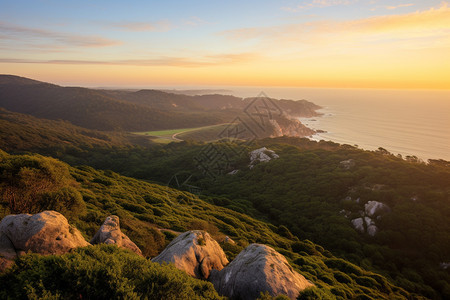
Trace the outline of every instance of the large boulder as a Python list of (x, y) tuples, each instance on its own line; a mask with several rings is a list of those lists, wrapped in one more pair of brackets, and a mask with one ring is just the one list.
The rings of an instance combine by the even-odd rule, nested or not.
[(142, 256), (142, 252), (136, 244), (130, 240), (128, 236), (123, 233), (120, 228), (119, 217), (114, 215), (110, 215), (112, 216), (108, 216), (100, 228), (93, 237), (90, 242), (92, 244), (98, 244), (102, 243), (109, 244), (114, 244), (121, 248), (129, 249), (137, 254)]
[(192, 230), (181, 234), (177, 237), (156, 257), (151, 261), (160, 263), (165, 262), (172, 263), (179, 269), (196, 278), (203, 279), (207, 279), (210, 275), (211, 270), (221, 270), (229, 263), (224, 252), (220, 246), (207, 232), (198, 230)]
[(216, 289), (221, 295), (235, 299), (255, 299), (259, 297), (261, 292), (267, 292), (273, 296), (283, 294), (295, 300), (301, 290), (314, 285), (301, 275), (292, 269), (285, 257), (270, 247), (259, 244), (252, 244), (245, 249), (226, 267), (220, 271), (212, 271), (210, 279)]
[(12, 259), (17, 256), (28, 251), (44, 255), (51, 254), (62, 254), (67, 252), (74, 248), (88, 246), (89, 244), (75, 227), (71, 226), (63, 215), (55, 211), (45, 211), (34, 215), (27, 214), (9, 215), (3, 218), (0, 224), (0, 256), (8, 259)]

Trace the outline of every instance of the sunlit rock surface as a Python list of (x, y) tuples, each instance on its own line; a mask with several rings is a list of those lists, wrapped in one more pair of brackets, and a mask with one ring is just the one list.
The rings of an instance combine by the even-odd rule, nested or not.
[(3, 218), (0, 224), (0, 255), (5, 258), (10, 259), (29, 251), (40, 254), (62, 254), (67, 252), (74, 248), (88, 246), (89, 244), (75, 227), (71, 226), (63, 215), (55, 211), (45, 211), (34, 215), (27, 214), (9, 215)]
[(234, 299), (257, 299), (261, 292), (268, 292), (273, 296), (283, 294), (292, 299), (296, 299), (300, 291), (314, 285), (305, 278), (305, 277), (294, 271), (287, 261), (285, 257), (270, 247), (260, 244), (252, 244), (245, 249), (226, 267), (220, 271), (212, 271), (210, 280), (214, 285), (219, 294)]
[(92, 244), (98, 244), (102, 243), (109, 244), (114, 244), (121, 248), (129, 249), (137, 254), (142, 256), (142, 253), (138, 246), (128, 238), (128, 236), (123, 233), (120, 228), (119, 217), (114, 215), (110, 215), (112, 216), (108, 216), (103, 224), (93, 237), (90, 242)]
[(179, 269), (194, 277), (202, 279), (207, 279), (210, 275), (211, 270), (221, 270), (229, 263), (224, 252), (220, 246), (206, 231), (194, 230), (181, 234), (177, 237), (156, 257), (151, 261), (160, 263), (165, 262), (174, 264)]

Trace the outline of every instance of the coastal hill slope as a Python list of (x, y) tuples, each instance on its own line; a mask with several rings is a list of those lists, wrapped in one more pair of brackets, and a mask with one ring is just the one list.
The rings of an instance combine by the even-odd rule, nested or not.
[[(177, 110), (196, 111), (201, 110), (208, 111), (233, 112), (245, 110), (248, 105), (258, 97), (241, 98), (230, 95), (213, 94), (197, 95), (188, 95), (171, 93), (158, 90), (141, 90), (134, 92), (119, 90), (105, 90), (104, 92), (116, 98), (157, 109), (168, 110)], [(306, 100), (290, 100), (282, 99), (280, 100), (261, 95), (260, 98), (264, 98), (270, 101), (292, 117), (310, 117), (320, 115), (315, 111), (322, 107)]]
[[(396, 284), (432, 299), (447, 299), (450, 295), (450, 277), (448, 265), (450, 258), (450, 220), (450, 164), (442, 160), (430, 160), (428, 164), (407, 157), (403, 159), (381, 149), (374, 151), (365, 151), (349, 145), (341, 145), (327, 141), (316, 142), (305, 139), (282, 137), (258, 140), (246, 145), (220, 143), (206, 144), (190, 142), (177, 143), (141, 150), (137, 149), (127, 152), (111, 150), (106, 153), (93, 149), (92, 154), (96, 159), (87, 159), (80, 155), (76, 158), (77, 164), (89, 164), (96, 167), (110, 169), (125, 175), (166, 184), (170, 182), (175, 187), (189, 190), (194, 186), (214, 204), (267, 221), (278, 226), (285, 226), (294, 236), (312, 241), (323, 246), (334, 254), (364, 267), (390, 276)], [(222, 163), (214, 178), (204, 174), (195, 161), (207, 161), (208, 157), (202, 154), (207, 150), (223, 154), (232, 159)], [(273, 150), (279, 158), (251, 164), (248, 154), (257, 149), (265, 149), (268, 156)], [(210, 168), (213, 173), (215, 165), (211, 163)]]
[(137, 137), (139, 136), (131, 136), (124, 133), (100, 131), (88, 129), (76, 126), (67, 121), (36, 118), (30, 115), (12, 112), (0, 107), (0, 148), (9, 151), (30, 151), (41, 152), (50, 151), (53, 153), (59, 149), (62, 150), (70, 148), (75, 149), (86, 149), (96, 147), (103, 147), (105, 148), (130, 146), (134, 143), (144, 143), (149, 140)]
[[(141, 249), (144, 256), (155, 257), (175, 237), (175, 233), (190, 230), (207, 230), (222, 246), (228, 259), (232, 260), (246, 247), (253, 242), (269, 245), (286, 257), (293, 269), (315, 284), (316, 288), (312, 293), (329, 299), (333, 298), (342, 299), (368, 297), (375, 299), (405, 298), (414, 296), (408, 292), (391, 284), (385, 277), (365, 270), (342, 259), (337, 258), (324, 248), (309, 241), (296, 238), (284, 227), (277, 227), (232, 210), (211, 204), (213, 199), (202, 199), (192, 194), (163, 186), (122, 176), (110, 171), (100, 171), (86, 166), (75, 168), (52, 158), (35, 155), (11, 155), (0, 151), (0, 168), (2, 201), (0, 218), (12, 213), (35, 213), (45, 210), (55, 210), (61, 213), (87, 238), (94, 236), (106, 217), (113, 214), (120, 218), (121, 230)], [(59, 273), (68, 274), (75, 266), (95, 269), (85, 274), (106, 274), (120, 278), (119, 282), (128, 282), (127, 276), (135, 276), (134, 272), (119, 262), (128, 255), (118, 253), (110, 248), (101, 247), (96, 249), (76, 251), (62, 258), (61, 264), (53, 264), (58, 258), (47, 258), (34, 255), (26, 256), (18, 261), (18, 268), (14, 269), (17, 273), (32, 274), (42, 279), (28, 291), (38, 293), (52, 292), (60, 288), (67, 292), (68, 287), (55, 287), (49, 276), (54, 276), (54, 267), (65, 266)], [(182, 278), (178, 275), (164, 280), (170, 288)], [(170, 269), (153, 271), (153, 277), (168, 271)], [(6, 278), (14, 283), (15, 273), (8, 273)], [(135, 265), (148, 266), (140, 258), (138, 262), (129, 262)], [(235, 244), (225, 243), (226, 235), (234, 240)], [(102, 270), (112, 268), (118, 272), (112, 274)], [(84, 280), (94, 280), (88, 275), (83, 275)], [(82, 284), (77, 289), (86, 289), (86, 285)], [(117, 291), (118, 287), (111, 287), (111, 292)], [(1, 290), (0, 294), (4, 295), (8, 290)]]

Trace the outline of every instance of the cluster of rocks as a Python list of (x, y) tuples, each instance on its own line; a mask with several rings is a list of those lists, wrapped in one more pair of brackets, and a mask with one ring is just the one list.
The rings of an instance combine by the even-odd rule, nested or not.
[[(277, 154), (272, 150), (265, 148), (267, 147), (264, 147), (257, 149), (250, 152), (249, 155), (250, 162), (248, 166), (251, 170), (256, 164), (263, 162), (268, 162), (272, 160), (273, 159), (278, 159), (279, 155)], [(239, 171), (240, 170), (236, 169), (228, 173), (228, 175), (234, 175), (238, 173)]]
[(444, 270), (446, 270), (450, 268), (450, 262), (443, 262), (439, 264), (440, 268)]
[(154, 258), (153, 262), (163, 262), (172, 263), (179, 269), (196, 278), (210, 280), (220, 295), (236, 299), (257, 299), (261, 292), (268, 292), (273, 296), (283, 294), (295, 300), (301, 290), (314, 285), (292, 269), (285, 257), (270, 247), (260, 244), (252, 244), (245, 248), (229, 265), (225, 254), (219, 244), (205, 231), (194, 230), (183, 233), (174, 239), (161, 254)]
[(382, 214), (389, 212), (390, 208), (386, 204), (376, 201), (368, 201), (364, 207), (364, 211), (360, 212), (361, 217), (352, 220), (351, 222), (355, 229), (363, 233), (367, 233), (371, 236), (375, 236), (378, 231), (375, 220), (380, 218)]
[[(284, 256), (268, 246), (260, 244), (252, 244), (245, 248), (230, 264), (221, 246), (206, 231), (194, 230), (180, 234), (156, 257), (151, 260), (157, 263), (172, 263), (179, 269), (196, 278), (211, 281), (220, 295), (232, 298), (245, 299), (257, 299), (261, 292), (267, 292), (273, 296), (283, 294), (294, 300), (302, 290), (313, 285), (301, 275), (293, 270)], [(27, 252), (31, 252), (44, 255), (55, 254), (64, 254), (75, 248), (101, 243), (114, 244), (119, 247), (128, 249), (142, 256), (142, 252), (120, 229), (119, 218), (115, 216), (108, 216), (103, 224), (88, 244), (77, 229), (69, 224), (64, 216), (54, 211), (45, 211), (36, 215), (25, 214), (5, 216), (0, 224), (0, 271), (10, 266), (14, 258)], [(234, 243), (228, 236), (223, 242)]]
[(356, 165), (356, 163), (354, 159), (347, 159), (349, 160), (345, 160), (340, 162), (340, 166), (344, 169), (348, 170), (352, 168)]
[(250, 169), (254, 167), (257, 163), (264, 162), (269, 162), (270, 160), (279, 158), (279, 156), (272, 150), (267, 149), (266, 147), (263, 147), (258, 149), (254, 150), (249, 153), (250, 158), (250, 162), (249, 167)]
[(29, 251), (35, 253), (44, 255), (55, 254), (64, 254), (75, 248), (101, 243), (114, 244), (120, 247), (129, 249), (139, 255), (143, 255), (141, 251), (126, 235), (121, 232), (119, 224), (119, 218), (116, 216), (109, 216), (89, 244), (78, 230), (69, 224), (66, 218), (61, 214), (55, 211), (45, 211), (34, 215), (27, 214), (9, 215), (3, 218), (0, 224), (0, 255), (4, 266), (9, 266), (11, 260)]

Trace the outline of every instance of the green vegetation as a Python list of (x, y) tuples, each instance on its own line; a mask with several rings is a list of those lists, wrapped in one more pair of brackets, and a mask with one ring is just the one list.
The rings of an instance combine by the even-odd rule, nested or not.
[(103, 132), (82, 128), (65, 121), (59, 121), (35, 118), (29, 115), (11, 112), (0, 108), (0, 148), (7, 151), (35, 151), (47, 149), (47, 152), (51, 153), (71, 151), (67, 149), (73, 149), (77, 151), (83, 151), (97, 147), (102, 147), (106, 148), (131, 146), (132, 142), (140, 142), (141, 144), (145, 142), (142, 138), (138, 139), (124, 133)]
[(0, 162), (0, 194), (2, 197), (2, 203), (6, 204), (10, 213), (36, 213), (49, 209), (58, 211), (69, 217), (85, 210), (85, 205), (80, 193), (76, 188), (78, 185), (75, 180), (71, 177), (68, 169), (66, 165), (52, 158), (45, 158), (41, 156), (18, 156), (8, 157), (3, 153)]
[(206, 142), (214, 141), (218, 140), (218, 136), (220, 136), (220, 133), (226, 129), (230, 130), (236, 127), (235, 125), (226, 124), (223, 124), (219, 125), (211, 126), (200, 128), (197, 130), (181, 132), (181, 133), (177, 135), (177, 138), (184, 140), (188, 140)]
[[(234, 169), (241, 169), (236, 175), (219, 176), (215, 181), (205, 178), (197, 168), (193, 160), (206, 146), (192, 142), (183, 142), (143, 149), (134, 148), (126, 151), (111, 151), (102, 155), (85, 155), (81, 153), (70, 156), (70, 163), (86, 164), (105, 169), (112, 169), (125, 175), (168, 184), (174, 174), (192, 175), (188, 184), (202, 188), (201, 198), (214, 205), (220, 206), (264, 220), (277, 226), (284, 225), (295, 236), (302, 240), (307, 239), (323, 246), (334, 254), (368, 269), (381, 273), (406, 289), (431, 298), (448, 298), (450, 277), (448, 270), (439, 269), (439, 263), (450, 261), (450, 236), (450, 205), (449, 198), (450, 174), (448, 162), (435, 160), (426, 165), (410, 158), (404, 160), (381, 150), (373, 152), (361, 150), (348, 145), (341, 146), (331, 142), (316, 142), (294, 138), (276, 138), (257, 141), (247, 146), (215, 144), (229, 153), (232, 160), (229, 166), (223, 170), (223, 175)], [(372, 200), (380, 201), (388, 205), (392, 211), (376, 221), (379, 233), (374, 237), (359, 233), (353, 227), (350, 221), (359, 217), (365, 203)], [(276, 151), (280, 158), (265, 164), (258, 164), (253, 170), (248, 170), (248, 151), (263, 146)], [(349, 159), (355, 160), (355, 166), (347, 170), (339, 162)], [(229, 149), (242, 153), (237, 158)], [(287, 235), (280, 229), (279, 234)]]
[[(0, 152), (0, 218), (11, 213), (33, 213), (47, 209), (61, 211), (89, 240), (109, 214), (120, 216), (122, 230), (142, 249), (145, 256), (154, 257), (173, 239), (176, 233), (191, 229), (205, 229), (220, 241), (227, 235), (236, 241), (236, 245), (222, 244), (227, 256), (232, 260), (247, 244), (255, 242), (271, 245), (287, 257), (293, 267), (317, 286), (302, 293), (301, 299), (357, 299), (410, 298), (450, 299), (450, 269), (444, 270), (438, 264), (450, 261), (450, 162), (432, 159), (427, 165), (413, 156), (402, 159), (381, 148), (377, 151), (364, 151), (351, 146), (286, 137), (256, 140), (251, 143), (227, 143), (217, 141), (218, 132), (226, 125), (212, 125), (231, 121), (253, 100), (219, 95), (193, 96), (175, 95), (158, 91), (106, 91), (77, 88), (65, 88), (12, 76), (0, 76), (0, 106), (32, 116), (0, 109), (0, 148), (11, 153)], [(379, 230), (374, 237), (356, 231), (350, 221), (360, 217), (367, 201), (379, 201), (389, 206), (390, 211), (373, 217)], [(216, 179), (205, 176), (194, 161), (208, 146), (218, 150), (228, 160), (219, 166)], [(318, 107), (307, 101), (279, 100), (276, 104), (294, 114), (313, 115)], [(274, 151), (281, 157), (268, 163), (260, 163), (250, 170), (248, 152), (264, 146)], [(177, 133), (182, 142), (154, 145), (148, 135), (131, 135), (120, 130), (140, 131), (159, 130), (152, 135), (171, 136)], [(32, 284), (26, 294), (32, 297), (64, 295), (64, 291)], [(28, 255), (23, 262), (34, 261), (28, 270), (35, 273), (47, 259)], [(272, 132), (259, 129), (257, 137), (271, 136)], [(355, 163), (348, 167), (340, 163), (351, 159)], [(240, 170), (236, 175), (225, 175), (232, 170)], [(196, 141), (214, 141), (210, 146)], [(199, 196), (188, 193), (200, 190)], [(28, 152), (52, 156), (45, 157)], [(111, 256), (123, 255), (115, 252)]]
[[(302, 241), (292, 236), (287, 228), (277, 227), (232, 210), (211, 204), (226, 199), (217, 197), (205, 197), (199, 198), (189, 193), (135, 179), (124, 177), (110, 171), (99, 171), (89, 167), (74, 168), (50, 158), (34, 155), (10, 155), (0, 151), (0, 173), (7, 178), (15, 178), (14, 174), (21, 174), (21, 170), (33, 171), (34, 177), (20, 178), (28, 182), (35, 179), (48, 178), (61, 173), (64, 184), (51, 188), (54, 193), (71, 186), (80, 193), (85, 206), (81, 210), (73, 207), (71, 221), (88, 239), (93, 236), (107, 215), (114, 214), (120, 217), (122, 230), (142, 249), (145, 256), (153, 257), (166, 246), (173, 234), (164, 235), (158, 228), (164, 228), (180, 231), (192, 229), (205, 229), (221, 242), (226, 234), (238, 244), (224, 248), (231, 259), (251, 242), (268, 244), (287, 257), (293, 267), (308, 279), (314, 282), (319, 290), (326, 294), (332, 293), (337, 299), (356, 298), (367, 295), (375, 299), (383, 299), (414, 296), (390, 283), (382, 276), (365, 270), (344, 260), (340, 260), (320, 246), (308, 241)], [(103, 247), (94, 250), (79, 249), (75, 253), (59, 257), (50, 256), (45, 258), (33, 255), (20, 258), (16, 267), (1, 278), (1, 282), (19, 281), (14, 285), (10, 285), (18, 295), (39, 296), (66, 295), (72, 288), (71, 281), (77, 275), (70, 275), (75, 267), (75, 274), (87, 274), (83, 281), (75, 285), (82, 296), (86, 289), (96, 289), (96, 280), (91, 285), (86, 278), (101, 278), (98, 274), (115, 278), (113, 273), (124, 274), (117, 278), (134, 278), (133, 272), (127, 267), (142, 264), (142, 268), (155, 268), (142, 263), (140, 258), (133, 262), (127, 251), (109, 255), (113, 248)], [(115, 289), (110, 293), (146, 293), (139, 281), (125, 280)], [(11, 212), (10, 203), (3, 200), (0, 204), (1, 218)], [(167, 278), (167, 286), (172, 277), (166, 274), (163, 268), (152, 272), (156, 273), (153, 278)], [(1, 192), (5, 192), (13, 184), (8, 181), (2, 181)], [(116, 268), (108, 267), (123, 259), (117, 256), (123, 255), (128, 257)], [(209, 293), (209, 285), (203, 284), (199, 290)], [(21, 284), (29, 286), (29, 290), (17, 290)], [(49, 207), (61, 211), (61, 204)], [(174, 281), (175, 287), (181, 279), (176, 275)], [(196, 284), (192, 281), (189, 285), (196, 291)], [(65, 273), (61, 273), (60, 268), (69, 270)], [(188, 290), (183, 289), (179, 292), (192, 293)], [(154, 292), (159, 291), (159, 287), (155, 286)], [(58, 197), (59, 201), (65, 201), (63, 197)], [(343, 261), (339, 264), (333, 262), (337, 260)], [(56, 274), (62, 278), (55, 279)], [(167, 287), (167, 292), (173, 291)], [(114, 284), (118, 281), (111, 279)], [(108, 273), (111, 268), (114, 272)]]
[(128, 251), (118, 249), (116, 246), (99, 245), (79, 248), (70, 253), (59, 256), (42, 256), (34, 254), (30, 254), (17, 258), (12, 268), (0, 275), (0, 298), (5, 299), (221, 299), (211, 283), (195, 279), (171, 265), (161, 265), (157, 263), (153, 263)]
[(204, 127), (189, 128), (175, 129), (155, 131), (140, 132), (136, 132), (133, 134), (149, 136), (153, 138), (152, 141), (159, 143), (167, 143), (175, 141), (186, 140), (206, 141), (215, 140), (221, 131), (223, 131), (229, 124), (218, 124), (220, 125), (202, 126)]

